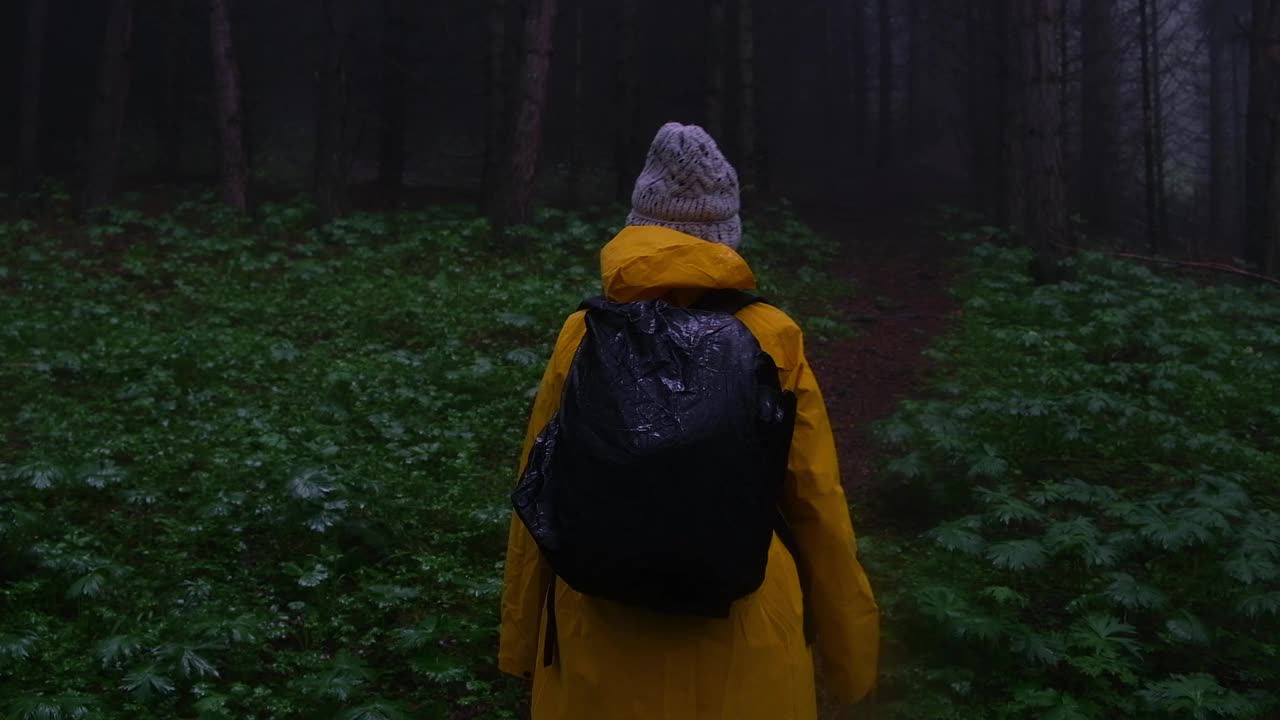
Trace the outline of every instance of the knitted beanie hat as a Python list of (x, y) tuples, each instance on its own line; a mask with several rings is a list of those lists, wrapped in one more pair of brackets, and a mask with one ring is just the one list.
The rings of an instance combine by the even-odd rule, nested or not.
[(708, 133), (699, 126), (668, 123), (659, 130), (648, 152), (646, 164), (636, 183), (632, 198), (632, 210), (627, 219), (627, 225), (662, 226), (737, 249), (741, 241), (742, 230), (739, 214), (739, 183), (737, 174)]

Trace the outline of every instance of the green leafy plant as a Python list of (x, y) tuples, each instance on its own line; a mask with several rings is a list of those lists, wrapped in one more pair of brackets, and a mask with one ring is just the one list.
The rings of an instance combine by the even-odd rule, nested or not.
[[(531, 398), (563, 318), (599, 288), (598, 252), (623, 216), (541, 210), (517, 247), (492, 247), (486, 223), (471, 208), (443, 207), (387, 213), (359, 213), (319, 228), (306, 201), (266, 204), (253, 219), (240, 218), (203, 193), (160, 213), (115, 207), (88, 230), (63, 216), (0, 225), (0, 537), (0, 717), (129, 720), (140, 717), (382, 719), (468, 717), (513, 718), (528, 685), (496, 672), (496, 626), (512, 477)], [(836, 248), (780, 210), (753, 227), (743, 253), (761, 268), (765, 294), (783, 305), (802, 297), (800, 318), (830, 314), (825, 272)]]
[(1027, 252), (984, 245), (974, 250), (967, 279), (958, 291), (964, 318), (930, 353), (937, 364), (931, 389), (877, 429), (890, 453), (878, 506), (898, 533), (874, 535), (863, 550), (884, 604), (890, 656), (904, 664), (885, 668), (890, 717), (942, 717), (912, 698), (947, 697), (970, 717), (1264, 718), (1280, 709), (1276, 660), (1280, 647), (1280, 494), (1280, 420), (1274, 383), (1280, 372), (1280, 297), (1268, 290), (1231, 286), (1201, 287), (1096, 255), (1077, 256), (1072, 281), (1038, 288), (1026, 274)]

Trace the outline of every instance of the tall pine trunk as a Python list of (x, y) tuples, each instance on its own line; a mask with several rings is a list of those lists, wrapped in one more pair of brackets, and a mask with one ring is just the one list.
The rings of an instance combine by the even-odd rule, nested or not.
[(19, 194), (36, 189), (40, 166), (40, 106), (41, 102), (47, 4), (46, 0), (29, 0), (27, 5), (26, 29), (19, 103), (20, 108), (17, 157), (14, 180), (15, 189)]
[(923, 68), (921, 59), (924, 43), (923, 35), (922, 0), (908, 0), (908, 49), (906, 75), (907, 82), (906, 93), (906, 126), (904, 147), (915, 148), (920, 138), (920, 74)]
[(500, 191), (502, 168), (502, 159), (506, 153), (506, 144), (509, 137), (506, 107), (509, 96), (506, 71), (507, 27), (507, 0), (491, 0), (489, 12), (489, 47), (487, 57), (487, 88), (486, 137), (484, 156), (483, 183), (487, 206), (492, 208)]
[(615, 129), (614, 156), (616, 196), (620, 202), (630, 202), (635, 178), (639, 171), (633, 156), (635, 149), (636, 75), (636, 0), (619, 0), (616, 31), (617, 37), (616, 80), (617, 95), (615, 99), (617, 124)]
[(346, 117), (347, 85), (343, 56), (344, 35), (341, 9), (335, 5), (342, 0), (323, 0), (321, 9), (324, 21), (321, 65), (318, 75), (315, 146), (314, 151), (314, 193), (321, 220), (327, 222), (341, 216), (345, 210), (345, 196), (347, 177), (344, 146)]
[(890, 0), (879, 0), (878, 16), (879, 34), (879, 124), (876, 165), (881, 169), (887, 167), (891, 158), (893, 141), (892, 130), (893, 65), (894, 59), (890, 7)]
[(744, 190), (765, 191), (768, 186), (765, 152), (758, 135), (758, 120), (757, 89), (755, 0), (740, 0), (738, 18), (738, 58), (740, 87), (739, 124), (739, 141), (742, 155), (741, 172)]
[(569, 196), (576, 201), (580, 200), (582, 195), (582, 178), (585, 162), (584, 139), (587, 111), (585, 97), (585, 71), (584, 60), (586, 0), (577, 0), (574, 4), (574, 20), (572, 122), (572, 131), (569, 143), (569, 170), (568, 174)]
[(1157, 247), (1166, 250), (1169, 246), (1169, 225), (1166, 174), (1166, 150), (1162, 58), (1163, 53), (1160, 36), (1161, 23), (1158, 3), (1152, 2), (1150, 9), (1151, 73), (1153, 139), (1154, 147), (1156, 219), (1156, 237)]
[(868, 67), (866, 41), (866, 13), (864, 0), (851, 0), (849, 34), (850, 34), (848, 67), (849, 77), (848, 84), (852, 117), (852, 138), (854, 159), (859, 160), (865, 158), (869, 110), (868, 85)]
[[(1033, 32), (1024, 17), (1029, 13), (1039, 12), (1039, 4), (1044, 0), (1005, 0), (997, 3), (996, 34), (999, 51), (997, 78), (997, 103), (992, 106), (1005, 108), (998, 122), (1001, 161), (995, 181), (1000, 201), (1000, 224), (1015, 227), (1027, 233), (1025, 210), (1027, 202), (1025, 180), (1027, 172), (1027, 157), (1026, 128), (1029, 121), (1026, 91), (1028, 80), (1020, 71), (1021, 54), (1025, 51), (1021, 32)], [(1033, 6), (1023, 6), (1027, 2), (1035, 2)]]
[(182, 156), (185, 121), (185, 88), (189, 38), (186, 33), (187, 11), (188, 0), (169, 0), (164, 57), (164, 85), (159, 107), (160, 154), (158, 164), (160, 173), (170, 178), (180, 177), (182, 171)]
[(80, 215), (84, 216), (109, 201), (115, 185), (130, 85), (130, 54), (133, 30), (133, 0), (112, 0), (103, 45), (96, 96), (90, 124), (90, 139), (86, 182), (78, 203)]
[(523, 35), (524, 58), (522, 68), (518, 110), (509, 168), (498, 203), (491, 219), (495, 232), (500, 235), (509, 227), (526, 224), (530, 221), (535, 178), (543, 141), (543, 130), (548, 90), (556, 0), (531, 0), (527, 13)]
[(405, 143), (407, 123), (408, 91), (407, 55), (405, 45), (405, 9), (402, 0), (383, 0), (382, 95), (381, 120), (379, 124), (379, 157), (378, 182), (384, 187), (393, 189), (403, 187), (405, 171)]
[(1280, 0), (1254, 0), (1250, 37), (1251, 58), (1249, 87), (1248, 148), (1249, 173), (1248, 177), (1249, 227), (1246, 237), (1246, 258), (1268, 273), (1280, 273), (1280, 137), (1277, 114), (1280, 108)]
[(1113, 0), (1083, 0), (1081, 7), (1081, 55), (1082, 59), (1080, 163), (1080, 198), (1083, 214), (1093, 229), (1106, 231), (1113, 223), (1112, 195), (1113, 159), (1115, 148), (1114, 132), (1115, 92), (1113, 16)]
[(723, 142), (724, 121), (726, 62), (725, 42), (726, 38), (726, 0), (707, 0), (707, 42), (705, 112), (707, 130), (717, 140)]
[(1144, 198), (1146, 237), (1148, 249), (1153, 252), (1158, 252), (1160, 247), (1158, 232), (1157, 183), (1155, 160), (1155, 124), (1152, 97), (1153, 81), (1151, 75), (1151, 22), (1148, 4), (1149, 0), (1138, 0), (1140, 61), (1141, 123), (1144, 165)]
[(221, 146), (222, 178), (222, 191), (224, 202), (241, 211), (247, 210), (247, 166), (243, 141), (241, 95), (238, 65), (234, 52), (227, 0), (210, 0), (210, 21), (215, 97)]
[(1016, 22), (1015, 33), (1020, 52), (1015, 61), (1018, 67), (1017, 84), (1021, 86), (1024, 111), (1024, 171), (1025, 195), (1024, 224), (1026, 236), (1035, 253), (1035, 274), (1038, 282), (1054, 282), (1059, 280), (1061, 248), (1066, 242), (1066, 212), (1061, 135), (1061, 100), (1059, 83), (1066, 81), (1060, 76), (1059, 35), (1060, 23), (1066, 21), (1059, 15), (1060, 6), (1057, 0), (1014, 0)]

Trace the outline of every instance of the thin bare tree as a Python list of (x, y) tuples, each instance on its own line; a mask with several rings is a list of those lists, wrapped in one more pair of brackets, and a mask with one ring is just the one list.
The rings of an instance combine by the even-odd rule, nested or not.
[(637, 0), (619, 0), (616, 30), (617, 42), (615, 111), (616, 122), (614, 148), (614, 165), (616, 181), (616, 197), (619, 201), (629, 202), (637, 169), (637, 158), (633, 158), (635, 147), (635, 125), (634, 116), (637, 104), (636, 53), (637, 30), (636, 25)]
[(130, 86), (130, 64), (129, 59), (133, 36), (134, 0), (112, 0), (103, 42), (96, 97), (90, 121), (90, 138), (87, 173), (84, 189), (78, 200), (78, 209), (82, 217), (110, 200), (116, 179)]
[(27, 4), (26, 28), (19, 102), (20, 112), (19, 118), (17, 160), (15, 170), (15, 190), (20, 193), (27, 192), (35, 188), (37, 177), (40, 171), (40, 150), (41, 104), (47, 9), (47, 0), (29, 0)]
[(387, 188), (399, 188), (404, 184), (405, 166), (405, 142), (407, 126), (408, 92), (408, 54), (406, 50), (406, 10), (403, 0), (383, 0), (382, 75), (381, 119), (378, 125), (378, 142), (379, 150), (378, 183)]
[(1081, 51), (1082, 65), (1081, 88), (1081, 113), (1079, 171), (1081, 208), (1091, 227), (1102, 230), (1109, 229), (1114, 219), (1113, 179), (1114, 171), (1111, 163), (1115, 150), (1116, 66), (1114, 28), (1114, 0), (1083, 0), (1081, 4)]
[(888, 166), (892, 154), (893, 136), (893, 100), (894, 61), (892, 21), (891, 9), (889, 0), (879, 0), (878, 17), (879, 37), (879, 104), (878, 109), (879, 123), (876, 166), (883, 169)]
[(502, 161), (508, 136), (507, 106), (509, 93), (506, 57), (507, 53), (507, 0), (491, 0), (489, 8), (489, 44), (487, 56), (487, 104), (483, 169), (483, 185), (488, 203), (493, 202), (499, 191)]
[(1018, 51), (1016, 76), (1021, 87), (1024, 110), (1024, 155), (1025, 208), (1022, 216), (1025, 234), (1035, 253), (1034, 271), (1038, 282), (1053, 282), (1060, 278), (1060, 250), (1066, 243), (1066, 212), (1061, 126), (1062, 120), (1059, 84), (1065, 80), (1060, 75), (1059, 46), (1059, 25), (1064, 21), (1057, 0), (1012, 0)]
[(238, 65), (234, 50), (227, 0), (210, 0), (210, 17), (212, 62), (218, 125), (221, 146), (222, 176), (222, 191), (224, 202), (241, 211), (247, 210), (247, 191), (248, 169), (244, 150), (241, 93)]
[(740, 168), (744, 188), (750, 190), (763, 190), (767, 186), (768, 178), (764, 168), (763, 147), (758, 136), (756, 29), (754, 0), (739, 0), (738, 25), (738, 60), (740, 96), (739, 111), (739, 144), (742, 156)]
[(723, 136), (725, 111), (726, 43), (726, 0), (707, 0), (706, 79), (705, 106), (706, 126), (711, 135), (719, 140)]
[(523, 35), (523, 59), (518, 106), (509, 169), (490, 219), (496, 232), (501, 234), (509, 227), (528, 223), (531, 218), (533, 190), (539, 158), (541, 153), (551, 64), (552, 40), (557, 0), (531, 0), (527, 13)]

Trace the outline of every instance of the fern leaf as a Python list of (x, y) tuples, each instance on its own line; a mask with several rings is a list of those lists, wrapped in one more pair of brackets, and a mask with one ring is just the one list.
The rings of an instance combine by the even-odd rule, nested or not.
[(925, 466), (922, 458), (919, 452), (914, 451), (902, 457), (896, 458), (888, 463), (886, 468), (889, 473), (910, 479), (915, 479), (923, 476), (925, 471)]
[(1091, 519), (1083, 516), (1076, 516), (1069, 520), (1055, 522), (1049, 526), (1045, 533), (1044, 543), (1051, 554), (1056, 554), (1064, 550), (1077, 547), (1086, 548), (1097, 546), (1101, 533)]
[(380, 700), (342, 712), (338, 716), (338, 720), (408, 720), (411, 716), (400, 705), (386, 701)]
[(110, 637), (99, 642), (96, 647), (96, 653), (104, 668), (129, 659), (139, 652), (141, 644), (137, 638), (126, 635), (119, 635)]
[(945, 523), (929, 531), (926, 535), (942, 547), (948, 550), (962, 553), (973, 556), (978, 556), (986, 545), (985, 540), (974, 531), (978, 518), (968, 517)]
[(1251, 554), (1241, 554), (1224, 563), (1224, 568), (1229, 576), (1247, 585), (1274, 580), (1280, 573), (1280, 567), (1274, 562), (1262, 556)]
[(985, 588), (982, 592), (982, 595), (991, 599), (1001, 605), (1010, 605), (1024, 608), (1028, 606), (1029, 602), (1026, 597), (1011, 588), (1003, 586), (993, 586)]
[(336, 490), (338, 486), (332, 480), (326, 471), (322, 469), (311, 468), (302, 471), (294, 475), (288, 482), (288, 489), (291, 495), (300, 500), (318, 500), (323, 498)]
[(1113, 580), (1103, 594), (1115, 605), (1129, 609), (1154, 609), (1162, 607), (1166, 600), (1165, 596), (1155, 588), (1139, 583), (1132, 575), (1122, 572), (1113, 572), (1108, 575)]
[(1254, 702), (1234, 691), (1221, 686), (1213, 676), (1203, 673), (1170, 675), (1168, 679), (1146, 685), (1138, 694), (1153, 710), (1169, 716), (1193, 718), (1197, 720), (1208, 720), (1212, 718), (1254, 718), (1261, 710)]
[(998, 542), (992, 544), (986, 549), (985, 556), (997, 567), (1015, 571), (1025, 570), (1040, 567), (1045, 563), (1046, 555), (1044, 548), (1038, 541), (1025, 539)]
[(20, 466), (10, 474), (13, 478), (27, 483), (33, 488), (40, 490), (49, 489), (55, 484), (63, 480), (65, 473), (61, 468), (45, 461), (37, 461)]
[(1118, 657), (1124, 654), (1140, 655), (1140, 644), (1131, 637), (1136, 632), (1134, 627), (1112, 616), (1103, 614), (1092, 614), (1074, 624), (1069, 637), (1070, 643), (1073, 647), (1088, 651), (1095, 655), (1109, 657)]
[(105, 585), (106, 579), (100, 572), (94, 571), (87, 574), (81, 577), (72, 584), (66, 593), (66, 597), (70, 599), (89, 598), (95, 597), (102, 594)]
[(120, 688), (132, 694), (140, 701), (147, 701), (158, 695), (165, 695), (171, 693), (175, 690), (175, 685), (172, 680), (158, 672), (155, 666), (151, 665), (143, 669), (126, 675)]
[(1178, 616), (1167, 621), (1165, 625), (1169, 638), (1176, 643), (1206, 646), (1210, 645), (1211, 639), (1209, 631), (1200, 620), (1190, 613), (1185, 611)]
[(8, 633), (0, 633), (0, 668), (28, 660), (31, 656), (31, 652), (36, 643), (36, 637), (29, 633), (14, 634)]
[(20, 697), (9, 703), (7, 717), (17, 720), (87, 720), (93, 716), (96, 699), (91, 696), (72, 693), (64, 693), (51, 696), (39, 695)]
[(1039, 521), (1042, 517), (1042, 513), (1020, 499), (1015, 497), (1006, 490), (996, 491), (980, 489), (978, 493), (983, 502), (990, 507), (988, 515), (1003, 524), (1008, 525), (1021, 522), (1032, 522)]
[(1237, 610), (1250, 618), (1257, 618), (1265, 615), (1280, 616), (1280, 591), (1272, 591), (1249, 596), (1241, 600), (1237, 605)]

